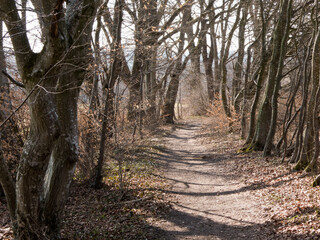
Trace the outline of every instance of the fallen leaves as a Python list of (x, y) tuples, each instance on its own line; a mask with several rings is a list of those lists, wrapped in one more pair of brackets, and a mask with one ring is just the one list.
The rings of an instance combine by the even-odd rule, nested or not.
[(163, 193), (162, 189), (168, 185), (156, 174), (157, 170), (157, 166), (152, 159), (152, 153), (153, 149), (149, 148), (148, 151), (137, 151), (131, 153), (139, 155), (139, 157), (135, 156), (135, 161), (131, 160), (125, 168), (127, 169), (125, 179), (125, 189), (121, 189), (120, 184), (120, 179), (118, 175), (118, 168), (109, 163), (104, 180), (105, 184), (104, 188), (97, 190), (90, 188), (90, 183), (81, 184), (77, 183), (73, 184), (65, 211), (64, 226), (62, 233), (65, 239), (153, 239), (151, 222), (169, 208), (169, 204)]
[(267, 162), (259, 155), (250, 161), (246, 161), (246, 155), (238, 160), (238, 174), (242, 175), (243, 180), (250, 186), (255, 186), (254, 195), (269, 207), (263, 208), (270, 220), (270, 225), (273, 223), (276, 239), (317, 239), (320, 235), (320, 217), (319, 212), (320, 206), (320, 202), (319, 198), (320, 188), (315, 188), (311, 186), (313, 179), (312, 175), (305, 176), (298, 172), (292, 171), (293, 166), (280, 163), (281, 159), (275, 158)]
[[(277, 157), (270, 157), (266, 159), (262, 157), (260, 152), (254, 152), (233, 154), (243, 146), (244, 142), (239, 140), (238, 134), (228, 134), (227, 131), (223, 134), (217, 134), (215, 129), (211, 128), (212, 134), (201, 141), (204, 143), (211, 143), (215, 152), (221, 152), (225, 156), (223, 164), (225, 170), (225, 174), (235, 178), (240, 178), (246, 184), (245, 188), (255, 196), (257, 202), (263, 211), (263, 216), (269, 220), (262, 227), (270, 229), (269, 235), (262, 239), (320, 239), (320, 187), (312, 187), (311, 185), (316, 175), (302, 173), (293, 171), (293, 165), (286, 163), (281, 163), (281, 158)], [(203, 129), (203, 133), (208, 132), (208, 129)]]

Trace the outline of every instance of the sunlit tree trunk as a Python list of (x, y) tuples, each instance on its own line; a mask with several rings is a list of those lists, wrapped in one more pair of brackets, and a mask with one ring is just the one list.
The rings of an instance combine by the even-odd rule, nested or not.
[(238, 53), (237, 60), (235, 64), (233, 75), (232, 91), (234, 108), (236, 113), (239, 114), (240, 112), (241, 94), (240, 94), (242, 78), (244, 56), (245, 54), (245, 29), (247, 20), (248, 4), (247, 2), (243, 7), (242, 12), (242, 16), (239, 24), (238, 43)]
[[(290, 28), (291, 15), (292, 5), (292, 0), (284, 1), (282, 8), (285, 8), (280, 12), (282, 12), (283, 22), (283, 26), (278, 29), (276, 34), (283, 34), (281, 38), (280, 44), (280, 54), (276, 57), (279, 57), (278, 64), (277, 68), (275, 70), (276, 72), (275, 77), (275, 81), (272, 94), (271, 101), (272, 112), (270, 125), (266, 141), (264, 148), (263, 156), (268, 156), (271, 154), (271, 150), (273, 143), (274, 136), (276, 131), (278, 114), (278, 99), (280, 86), (280, 82), (283, 78), (282, 74), (285, 60), (287, 52), (287, 44)], [(271, 76), (272, 71), (268, 72)], [(274, 47), (278, 49), (279, 45)], [(274, 48), (273, 52), (277, 51)], [(277, 37), (274, 38), (277, 40)]]
[(318, 135), (319, 127), (319, 119), (318, 115), (319, 103), (319, 90), (320, 68), (320, 30), (317, 29), (315, 41), (313, 46), (312, 59), (312, 73), (311, 77), (312, 87), (310, 96), (308, 104), (306, 119), (306, 127), (304, 131), (302, 146), (301, 152), (297, 163), (295, 167), (296, 170), (302, 170), (306, 168), (311, 171), (319, 155), (318, 148), (319, 134)]

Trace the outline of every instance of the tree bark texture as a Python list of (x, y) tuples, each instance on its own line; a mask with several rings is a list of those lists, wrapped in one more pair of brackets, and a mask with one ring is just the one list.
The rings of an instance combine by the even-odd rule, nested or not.
[(266, 142), (270, 126), (271, 119), (272, 113), (272, 98), (274, 91), (275, 87), (281, 79), (277, 79), (277, 72), (279, 67), (280, 61), (285, 61), (281, 56), (281, 51), (282, 41), (286, 41), (286, 37), (282, 34), (286, 31), (287, 20), (288, 15), (287, 13), (288, 9), (288, 5), (290, 0), (281, 1), (281, 8), (279, 14), (279, 19), (273, 33), (273, 43), (272, 55), (269, 67), (268, 74), (268, 79), (266, 88), (264, 94), (264, 98), (259, 110), (257, 123), (256, 127), (255, 134), (252, 145), (255, 150), (263, 150)]
[(30, 133), (24, 146), (18, 170), (16, 184), (16, 208), (13, 215), (16, 239), (60, 239), (60, 224), (61, 214), (73, 175), (78, 156), (77, 101), (78, 103), (79, 88), (83, 82), (90, 59), (90, 36), (96, 8), (96, 1), (70, 1), (65, 5), (61, 0), (43, 1), (36, 10), (42, 13), (44, 26), (44, 36), (46, 40), (43, 49), (40, 53), (34, 53), (31, 49), (23, 22), (19, 16), (15, 1), (11, 0), (0, 0), (1, 13), (7, 27), (13, 45), (18, 69), (28, 94), (28, 102), (31, 118)]
[[(241, 0), (239, 4), (239, 6), (237, 10), (236, 17), (235, 21), (230, 31), (227, 39), (226, 44), (221, 60), (221, 85), (220, 89), (221, 99), (225, 114), (228, 118), (232, 118), (231, 110), (228, 102), (227, 91), (227, 61), (229, 57), (229, 53), (233, 34), (237, 28), (243, 3), (243, 1)], [(228, 6), (231, 6), (231, 2), (230, 5)], [(226, 32), (226, 27), (225, 30)]]
[[(273, 47), (276, 48), (280, 48), (280, 54), (276, 57), (279, 57), (278, 64), (275, 75), (275, 81), (272, 94), (271, 101), (272, 110), (271, 121), (267, 137), (264, 148), (263, 156), (268, 156), (271, 154), (271, 150), (273, 143), (274, 136), (276, 131), (278, 111), (278, 98), (280, 86), (281, 81), (283, 76), (282, 76), (284, 64), (287, 52), (287, 45), (288, 37), (290, 29), (291, 14), (292, 6), (292, 0), (283, 1), (282, 5), (281, 14), (281, 18), (278, 24), (283, 26), (277, 26), (276, 34), (282, 35), (281, 39), (278, 40), (275, 36), (275, 44), (281, 44)], [(269, 75), (273, 74), (271, 70)], [(277, 51), (274, 48), (273, 52)]]
[(233, 76), (232, 90), (233, 98), (233, 103), (235, 111), (238, 115), (240, 112), (240, 107), (241, 99), (240, 94), (242, 78), (243, 64), (244, 57), (245, 53), (245, 29), (247, 20), (248, 4), (247, 2), (243, 7), (242, 12), (242, 16), (239, 24), (238, 43), (239, 47), (238, 48), (238, 53), (237, 60), (235, 64)]
[(313, 157), (317, 158), (314, 154), (318, 155), (318, 149), (316, 152), (316, 145), (319, 144), (315, 141), (320, 141), (314, 136), (318, 136), (318, 123), (319, 119), (318, 116), (319, 90), (320, 68), (320, 31), (318, 28), (316, 35), (315, 41), (313, 47), (312, 58), (311, 79), (312, 85), (310, 97), (308, 102), (308, 106), (306, 116), (306, 126), (303, 137), (302, 148), (298, 161), (295, 167), (296, 170), (302, 170), (306, 168), (312, 169), (313, 166), (308, 166), (312, 161)]

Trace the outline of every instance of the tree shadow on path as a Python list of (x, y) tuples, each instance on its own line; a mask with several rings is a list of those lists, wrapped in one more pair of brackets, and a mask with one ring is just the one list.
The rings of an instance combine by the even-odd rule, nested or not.
[[(164, 139), (166, 147), (157, 153), (157, 157), (165, 171), (165, 177), (171, 184), (173, 188), (164, 191), (176, 199), (171, 210), (161, 218), (160, 222), (156, 224), (153, 228), (155, 239), (166, 239), (170, 240), (187, 239), (224, 239), (228, 240), (239, 239), (288, 239), (288, 236), (275, 233), (276, 223), (267, 221), (254, 212), (261, 210), (251, 195), (253, 191), (271, 186), (276, 187), (287, 182), (287, 181), (278, 182), (273, 185), (261, 183), (256, 183), (249, 185), (244, 185), (234, 173), (229, 173), (225, 171), (224, 165), (229, 164), (231, 159), (236, 157), (234, 146), (218, 146), (228, 150), (223, 152), (215, 151), (211, 151), (208, 147), (201, 143), (201, 138), (209, 135), (201, 132), (201, 123), (187, 122), (186, 124), (177, 126), (173, 133)], [(290, 234), (291, 239), (320, 239), (298, 234)]]

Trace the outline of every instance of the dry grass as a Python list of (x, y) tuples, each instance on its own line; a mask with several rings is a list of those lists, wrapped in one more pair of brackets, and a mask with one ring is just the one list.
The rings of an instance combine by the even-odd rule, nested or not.
[(210, 128), (213, 133), (221, 135), (222, 134), (230, 133), (231, 132), (235, 133), (239, 133), (241, 128), (240, 126), (239, 117), (235, 112), (233, 108), (232, 110), (231, 108), (232, 118), (227, 118), (225, 115), (223, 107), (220, 100), (219, 102), (218, 98), (217, 97), (213, 104), (209, 105), (207, 109), (207, 113), (206, 116), (210, 118), (209, 125), (210, 123)]

